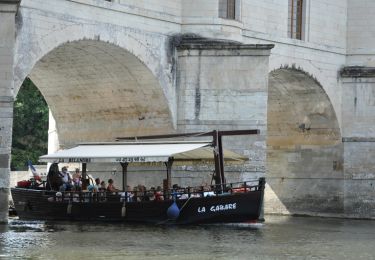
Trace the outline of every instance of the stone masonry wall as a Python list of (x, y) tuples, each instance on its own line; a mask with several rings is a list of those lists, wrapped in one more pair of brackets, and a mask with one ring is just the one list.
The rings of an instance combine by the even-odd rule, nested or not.
[(0, 81), (0, 223), (7, 222), (9, 185), (10, 160), (13, 116), (13, 64), (15, 37), (15, 15), (17, 8), (18, 1), (0, 1)]
[(375, 214), (375, 163), (374, 159), (375, 149), (375, 86), (375, 69), (366, 67), (346, 67), (341, 72), (344, 98), (343, 99), (343, 130), (344, 158), (345, 196), (345, 211), (347, 216), (359, 218), (374, 218)]
[[(244, 155), (250, 159), (250, 165), (236, 169), (240, 171), (242, 179), (256, 178), (256, 177), (265, 173), (265, 145), (267, 114), (268, 56), (272, 45), (245, 45), (211, 41), (205, 41), (195, 44), (188, 41), (178, 47), (178, 71), (177, 86), (179, 90), (178, 106), (178, 131), (184, 132), (208, 131), (217, 129), (224, 130), (251, 129), (260, 129), (261, 135), (224, 138), (224, 147)], [(241, 179), (234, 180), (229, 166), (227, 170), (228, 180), (237, 181)]]

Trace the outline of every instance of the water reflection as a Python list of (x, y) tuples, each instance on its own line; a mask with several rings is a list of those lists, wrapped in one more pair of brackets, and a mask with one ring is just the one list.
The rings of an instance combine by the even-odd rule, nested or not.
[(270, 216), (265, 224), (243, 225), (171, 226), (127, 225), (119, 223), (114, 224), (79, 222), (72, 223), (66, 222), (39, 222), (11, 220), (8, 225), (0, 225), (0, 259), (150, 259), (298, 259), (375, 259), (375, 249), (373, 242), (375, 235), (374, 221), (344, 220), (335, 219), (274, 217)]

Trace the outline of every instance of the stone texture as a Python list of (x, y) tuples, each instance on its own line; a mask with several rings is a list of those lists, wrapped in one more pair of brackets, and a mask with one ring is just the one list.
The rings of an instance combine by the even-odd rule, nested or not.
[[(243, 174), (251, 172), (253, 177), (265, 175), (265, 145), (267, 114), (267, 82), (268, 54), (273, 45), (244, 45), (233, 43), (193, 39), (189, 39), (178, 45), (178, 72), (177, 85), (179, 89), (178, 130), (184, 132), (208, 131), (215, 129), (227, 130), (234, 129), (260, 129), (261, 133), (259, 136), (224, 137), (224, 146), (250, 158), (252, 167), (245, 166), (239, 171)], [(226, 168), (228, 180), (237, 181), (232, 174), (233, 167)]]
[(9, 199), (9, 188), (0, 188), (0, 224), (2, 223), (6, 223), (8, 218), (8, 211)]
[[(125, 134), (132, 135), (138, 135), (142, 130), (143, 134), (169, 132), (174, 127), (167, 101), (156, 77), (135, 56), (119, 47), (96, 41), (82, 41), (65, 44), (55, 49), (37, 63), (30, 77), (39, 88), (49, 105), (53, 116), (57, 123), (57, 129), (60, 145), (68, 147), (79, 142), (101, 140), (110, 141)], [(71, 84), (65, 85), (68, 80)], [(84, 48), (84, 52), (80, 51)]]
[(13, 65), (15, 38), (16, 31), (15, 24), (15, 15), (20, 1), (6, 1), (2, 0), (0, 3), (0, 65), (0, 223), (7, 222), (8, 216), (9, 187), (10, 157), (12, 132), (14, 88), (13, 69)]

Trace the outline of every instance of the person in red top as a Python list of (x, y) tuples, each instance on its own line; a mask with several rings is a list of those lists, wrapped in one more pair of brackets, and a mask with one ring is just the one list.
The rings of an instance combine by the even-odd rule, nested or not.
[(113, 183), (113, 181), (114, 180), (110, 179), (108, 181), (107, 191), (112, 192), (117, 192), (120, 191), (116, 188), (115, 187)]
[(155, 200), (158, 201), (164, 200), (164, 199), (161, 187), (159, 185), (156, 189), (155, 194)]

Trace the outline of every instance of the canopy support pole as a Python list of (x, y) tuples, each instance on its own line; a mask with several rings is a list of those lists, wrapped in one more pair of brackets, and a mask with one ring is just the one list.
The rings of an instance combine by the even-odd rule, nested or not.
[(82, 186), (82, 190), (86, 190), (88, 185), (89, 185), (89, 180), (87, 174), (87, 163), (82, 163), (82, 173), (81, 178)]
[(174, 160), (173, 157), (170, 157), (168, 160), (168, 162), (165, 162), (165, 163), (167, 170), (167, 184), (168, 190), (171, 189), (172, 184), (171, 183), (171, 173), (172, 165)]
[(219, 155), (220, 151), (218, 146), (219, 140), (219, 136), (217, 131), (215, 130), (211, 133), (213, 133), (213, 145), (214, 149), (213, 150), (214, 154), (215, 168), (215, 172), (214, 176), (215, 184), (217, 185), (221, 184), (221, 170), (220, 153)]
[(222, 138), (222, 134), (219, 130), (218, 137), (218, 146), (219, 152), (220, 170), (220, 182), (222, 190), (223, 190), (223, 184), (225, 184), (226, 183), (224, 169), (224, 164), (223, 151)]
[(223, 184), (225, 183), (224, 170), (223, 150), (222, 145), (222, 133), (219, 131), (214, 130), (213, 133), (213, 144), (214, 150), (215, 170), (215, 175), (214, 177), (216, 186), (215, 189), (220, 192), (223, 192)]
[(129, 163), (127, 162), (123, 162), (121, 163), (120, 163), (122, 167), (122, 183), (123, 189), (121, 190), (126, 191), (127, 191), (126, 186), (127, 188), (127, 168)]

